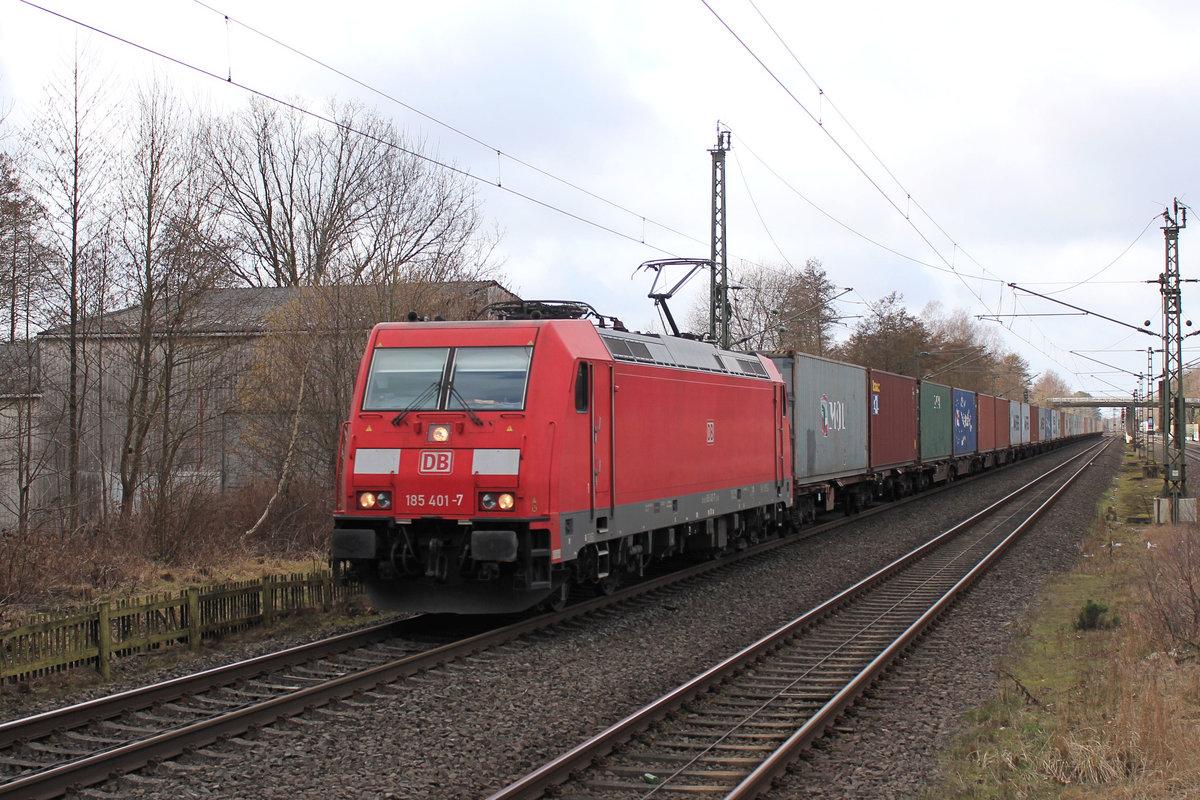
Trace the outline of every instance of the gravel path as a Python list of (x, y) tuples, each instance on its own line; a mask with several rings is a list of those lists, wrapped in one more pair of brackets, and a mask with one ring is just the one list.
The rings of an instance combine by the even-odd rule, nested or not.
[[(1000, 497), (1039, 471), (1028, 462), (973, 483), (959, 495), (932, 497), (786, 549), (773, 559), (727, 569), (717, 581), (665, 594), (655, 603), (641, 603), (456, 663), (370, 695), (264, 729), (252, 740), (235, 740), (107, 787), (113, 796), (158, 798), (392, 798), (443, 800), (482, 798), (796, 616), (961, 518), (965, 505)], [(960, 714), (991, 696), (995, 687), (994, 663), (1011, 640), (1011, 629), (1047, 574), (1073, 563), (1082, 533), (1119, 463), (1119, 450), (1113, 447), (1085, 479), (945, 621), (877, 692), (874, 700), (843, 723), (852, 730), (822, 749), (771, 796), (779, 798), (910, 798), (935, 770), (934, 756), (957, 730)]]

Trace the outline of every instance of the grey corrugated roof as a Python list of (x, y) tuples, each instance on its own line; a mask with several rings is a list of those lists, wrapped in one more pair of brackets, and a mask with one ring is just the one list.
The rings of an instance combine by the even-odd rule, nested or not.
[[(255, 333), (265, 329), (270, 314), (296, 298), (303, 292), (340, 292), (349, 296), (346, 302), (351, 305), (356, 304), (355, 295), (361, 295), (364, 300), (377, 297), (380, 291), (386, 291), (386, 287), (368, 285), (364, 286), (337, 286), (313, 288), (281, 287), (239, 287), (207, 290), (202, 296), (196, 309), (189, 315), (192, 323), (188, 326), (191, 331), (207, 333)], [(137, 328), (141, 306), (136, 305), (107, 314), (101, 319), (92, 319), (85, 325), (86, 335), (93, 335), (100, 330), (108, 334), (116, 334)], [(453, 288), (455, 294), (465, 291), (485, 292), (494, 289), (516, 298), (517, 297), (495, 281), (458, 281), (438, 284), (442, 292)], [(68, 334), (66, 325), (42, 331), (41, 337), (60, 338)]]

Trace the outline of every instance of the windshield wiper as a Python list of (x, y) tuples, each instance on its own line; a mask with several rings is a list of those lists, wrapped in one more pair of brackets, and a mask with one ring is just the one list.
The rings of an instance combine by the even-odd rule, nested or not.
[(452, 382), (450, 388), (451, 395), (461, 403), (472, 422), (478, 426), (483, 426), (482, 419), (472, 410), (465, 399), (456, 388)]
[(417, 410), (430, 397), (436, 395), (440, 387), (440, 378), (429, 385), (414, 401), (392, 419), (391, 423), (395, 426), (399, 426), (410, 412)]

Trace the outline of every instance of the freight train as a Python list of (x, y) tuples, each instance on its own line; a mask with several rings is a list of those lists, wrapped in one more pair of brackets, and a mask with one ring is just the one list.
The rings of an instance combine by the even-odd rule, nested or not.
[(1100, 432), (1097, 420), (799, 353), (761, 354), (730, 351), (696, 339), (636, 333), (584, 319), (525, 319), (380, 323), (372, 332), (358, 373), (350, 419), (343, 425), (331, 557), (337, 578), (362, 581), (376, 608), (424, 612), (503, 613), (563, 604), (574, 587), (607, 592), (656, 561), (678, 556), (712, 557), (812, 520), (822, 511), (853, 510), (1020, 458), (1070, 439)]

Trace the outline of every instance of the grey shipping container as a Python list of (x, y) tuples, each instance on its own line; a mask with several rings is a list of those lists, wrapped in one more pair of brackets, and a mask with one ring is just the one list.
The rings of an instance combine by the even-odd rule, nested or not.
[(848, 476), (867, 472), (868, 436), (866, 388), (866, 368), (800, 353), (783, 354), (768, 354), (784, 378), (789, 397), (794, 459), (793, 474), (798, 485)]

